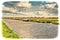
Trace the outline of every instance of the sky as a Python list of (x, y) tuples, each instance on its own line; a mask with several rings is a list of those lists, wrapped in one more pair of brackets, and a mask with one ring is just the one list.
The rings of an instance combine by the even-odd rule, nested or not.
[[(2, 10), (4, 10), (3, 13), (5, 12), (6, 14), (6, 12), (11, 14), (15, 13), (13, 14), (18, 14), (16, 12), (21, 12), (19, 14), (21, 16), (20, 14), (22, 14), (22, 16), (26, 15), (29, 16), (33, 15), (31, 16), (35, 15), (38, 16), (42, 16), (43, 14), (43, 17), (45, 13), (45, 16), (49, 16), (50, 15), (51, 16), (57, 16), (58, 15), (58, 11), (57, 8), (59, 7), (55, 7), (56, 5), (56, 3), (55, 2), (51, 2), (41, 1), (28, 1), (30, 2), (26, 1), (28, 2), (15, 1), (11, 1), (9, 2), (4, 2), (3, 4), (5, 9)], [(55, 4), (54, 5), (54, 3), (55, 3)], [(11, 10), (10, 11), (10, 9), (11, 9)], [(8, 11), (7, 12), (7, 10), (8, 10)], [(40, 12), (40, 10), (41, 10), (41, 11)], [(12, 14), (12, 16), (13, 16), (13, 15)], [(14, 11), (15, 11), (15, 12), (14, 12)], [(48, 15), (47, 15), (47, 14), (48, 14)]]

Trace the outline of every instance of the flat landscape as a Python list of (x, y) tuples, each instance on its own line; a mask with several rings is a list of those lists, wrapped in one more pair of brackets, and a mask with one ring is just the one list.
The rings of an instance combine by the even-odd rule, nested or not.
[(7, 19), (3, 19), (3, 22), (12, 30), (18, 35), (19, 35), (20, 38), (55, 38), (57, 36), (58, 30), (58, 25), (50, 23), (43, 23), (31, 22), (27, 22), (19, 20)]
[[(43, 1), (6, 1), (8, 2), (4, 2), (2, 6), (2, 19), (3, 25), (2, 23), (3, 27), (2, 26), (3, 30), (2, 28), (3, 33), (3, 37), (10, 38), (56, 38), (58, 35), (58, 26), (59, 22), (58, 17), (58, 4), (55, 2), (51, 2), (47, 1), (49, 2)], [(8, 30), (8, 31), (7, 32), (7, 30)], [(5, 34), (6, 34), (6, 35), (5, 36)]]

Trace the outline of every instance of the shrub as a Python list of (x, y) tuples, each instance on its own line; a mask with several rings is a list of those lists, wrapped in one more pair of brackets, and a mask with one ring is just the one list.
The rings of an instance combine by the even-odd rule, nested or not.
[(47, 23), (51, 23), (51, 21), (47, 21)]

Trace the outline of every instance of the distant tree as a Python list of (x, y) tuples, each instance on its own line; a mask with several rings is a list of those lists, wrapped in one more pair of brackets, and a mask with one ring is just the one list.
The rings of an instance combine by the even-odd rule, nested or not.
[(56, 3), (55, 7), (58, 8), (58, 5)]

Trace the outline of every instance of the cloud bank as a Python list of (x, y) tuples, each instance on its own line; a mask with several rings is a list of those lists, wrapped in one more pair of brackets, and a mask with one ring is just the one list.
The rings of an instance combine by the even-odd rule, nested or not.
[[(57, 17), (58, 15), (58, 7), (56, 6), (57, 4), (53, 2), (52, 3), (46, 2), (48, 3), (44, 3), (36, 4), (38, 3), (35, 4), (34, 2), (32, 3), (31, 3), (27, 1), (28, 2), (24, 1), (19, 1), (21, 2), (17, 1), (19, 2), (6, 2), (4, 3), (2, 8), (4, 9), (2, 9), (3, 13), (3, 17)], [(34, 3), (34, 4), (35, 5), (31, 5), (33, 4)]]

